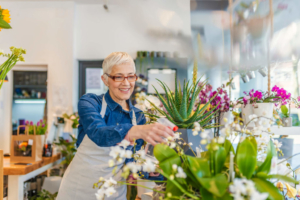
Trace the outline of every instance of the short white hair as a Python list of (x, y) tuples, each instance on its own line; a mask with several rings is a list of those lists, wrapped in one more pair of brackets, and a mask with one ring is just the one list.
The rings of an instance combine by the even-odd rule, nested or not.
[(128, 53), (124, 52), (114, 52), (110, 54), (104, 59), (102, 66), (103, 70), (103, 74), (106, 74), (104, 73), (110, 74), (112, 70), (113, 66), (114, 66), (127, 63), (132, 64), (134, 68), (134, 71), (136, 71), (135, 64), (132, 58)]

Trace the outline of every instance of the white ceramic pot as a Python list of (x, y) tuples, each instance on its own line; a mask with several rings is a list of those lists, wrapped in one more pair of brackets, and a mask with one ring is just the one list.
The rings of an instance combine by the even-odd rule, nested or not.
[[(248, 124), (249, 120), (250, 122), (249, 116), (254, 114), (258, 117), (264, 117), (272, 119), (273, 117), (273, 108), (274, 104), (272, 103), (259, 103), (252, 105), (253, 104), (248, 104), (245, 106), (242, 105), (242, 116), (244, 123), (244, 124)], [(255, 125), (253, 121), (247, 126), (250, 127), (254, 127)], [(257, 123), (256, 125), (258, 125)]]

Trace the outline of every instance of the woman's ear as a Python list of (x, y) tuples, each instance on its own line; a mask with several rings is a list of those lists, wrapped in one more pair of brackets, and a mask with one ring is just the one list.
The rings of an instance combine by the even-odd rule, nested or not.
[(105, 85), (108, 86), (109, 86), (108, 83), (108, 81), (106, 77), (105, 78), (103, 74), (101, 77), (101, 78)]

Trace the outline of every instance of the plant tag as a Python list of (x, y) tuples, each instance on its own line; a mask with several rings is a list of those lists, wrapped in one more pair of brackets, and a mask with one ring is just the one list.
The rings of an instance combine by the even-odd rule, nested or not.
[(31, 139), (28, 140), (28, 145), (32, 146), (33, 144), (33, 140)]
[(270, 174), (277, 174), (277, 160), (278, 162), (277, 156), (274, 156), (271, 161), (271, 165)]

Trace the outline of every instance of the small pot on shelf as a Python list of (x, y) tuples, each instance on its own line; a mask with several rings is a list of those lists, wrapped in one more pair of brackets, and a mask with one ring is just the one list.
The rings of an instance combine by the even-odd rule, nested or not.
[(283, 117), (282, 120), (283, 126), (286, 127), (292, 127), (292, 117)]

